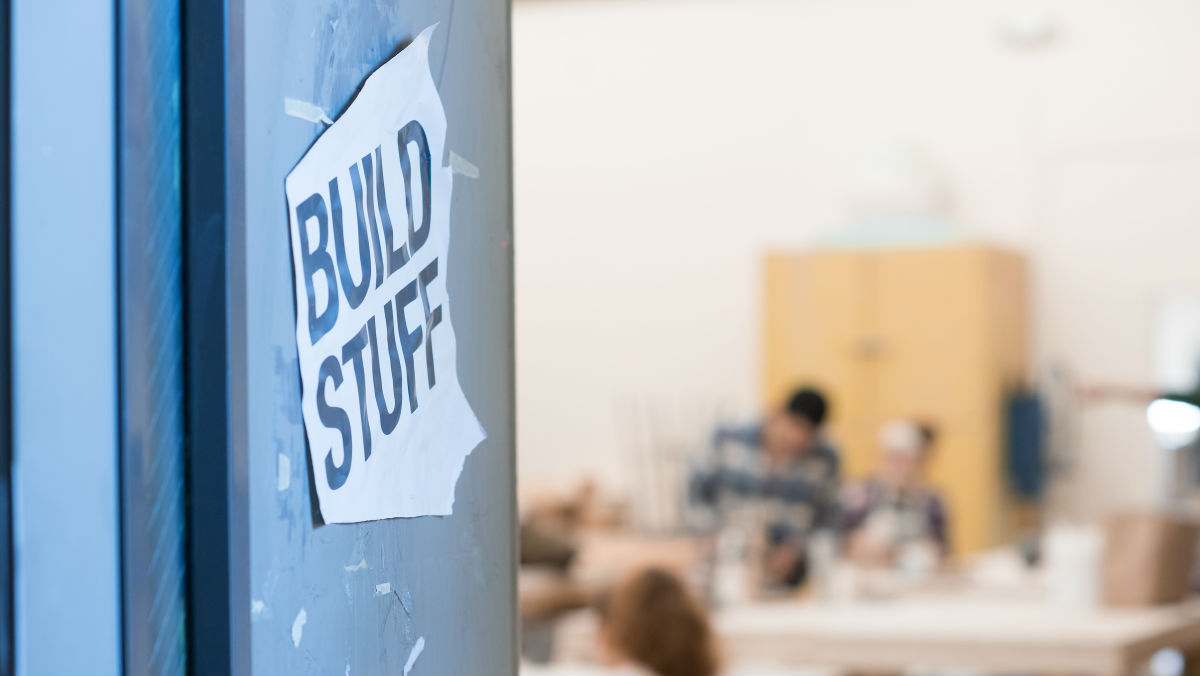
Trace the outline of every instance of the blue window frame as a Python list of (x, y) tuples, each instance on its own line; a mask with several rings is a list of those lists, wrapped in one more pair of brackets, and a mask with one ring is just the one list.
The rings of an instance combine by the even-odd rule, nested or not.
[(120, 436), (123, 646), (124, 669), (128, 673), (172, 674), (186, 671), (186, 549), (183, 326), (184, 316), (182, 218), (180, 21), (178, 0), (119, 0), (117, 21), (118, 191), (118, 245)]

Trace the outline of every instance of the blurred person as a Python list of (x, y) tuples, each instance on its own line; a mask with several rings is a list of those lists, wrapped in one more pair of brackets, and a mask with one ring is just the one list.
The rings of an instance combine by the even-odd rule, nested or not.
[(716, 640), (705, 606), (680, 578), (664, 569), (651, 567), (639, 570), (620, 580), (596, 605), (600, 616), (599, 653), (601, 662), (614, 673), (631, 675), (654, 674), (661, 676), (712, 676), (720, 670)]
[(762, 575), (766, 586), (796, 587), (803, 583), (808, 570), (807, 541), (818, 528), (832, 527), (838, 489), (839, 457), (822, 434), (829, 407), (824, 395), (814, 388), (801, 388), (794, 391), (783, 408), (772, 413), (761, 423), (745, 427), (719, 429), (714, 436), (714, 466), (693, 476), (691, 489), (693, 501), (711, 508), (719, 526), (738, 524), (763, 529), (761, 533), (746, 533), (750, 537), (763, 539)]
[(932, 427), (907, 421), (893, 421), (884, 426), (879, 439), (879, 465), (873, 477), (847, 489), (837, 520), (844, 541), (846, 556), (853, 562), (866, 566), (931, 568), (945, 561), (950, 552), (946, 511), (941, 497), (928, 485), (927, 472), (936, 434)]

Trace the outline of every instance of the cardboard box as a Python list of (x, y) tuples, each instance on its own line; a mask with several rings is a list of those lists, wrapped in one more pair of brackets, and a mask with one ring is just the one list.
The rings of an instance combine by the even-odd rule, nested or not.
[(1159, 513), (1141, 512), (1122, 512), (1109, 516), (1105, 525), (1105, 542), (1103, 560), (1103, 600), (1106, 605), (1121, 606), (1145, 606), (1179, 602), (1188, 595), (1196, 556), (1198, 526), (1193, 520)]

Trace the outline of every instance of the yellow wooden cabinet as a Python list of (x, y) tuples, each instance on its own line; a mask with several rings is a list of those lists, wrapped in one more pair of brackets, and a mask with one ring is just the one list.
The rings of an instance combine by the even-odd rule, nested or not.
[(1015, 253), (984, 246), (957, 246), (948, 248), (770, 253), (765, 260), (764, 393), (766, 403), (777, 405), (795, 385), (813, 383), (829, 393), (832, 405), (831, 431), (841, 451), (847, 478), (862, 478), (874, 466), (878, 428), (889, 419), (908, 418), (931, 422), (939, 432), (931, 469), (933, 480), (947, 501), (952, 521), (951, 534), (956, 554), (968, 553), (1008, 541), (1014, 534), (1016, 511), (1006, 486), (1004, 463), (1004, 401), (1006, 393), (1027, 379), (1027, 277), (1024, 261)]

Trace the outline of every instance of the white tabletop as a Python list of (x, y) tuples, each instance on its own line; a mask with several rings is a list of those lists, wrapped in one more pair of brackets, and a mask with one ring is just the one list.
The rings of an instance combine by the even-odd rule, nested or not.
[(863, 601), (843, 604), (808, 601), (780, 601), (755, 603), (723, 609), (715, 615), (721, 634), (732, 637), (749, 634), (757, 636), (801, 634), (812, 637), (871, 639), (902, 641), (975, 642), (987, 644), (1043, 644), (1091, 646), (1126, 644), (1148, 639), (1187, 623), (1200, 621), (1200, 601), (1190, 601), (1179, 605), (1140, 609), (1118, 609), (1100, 608), (1089, 610), (1058, 608), (1044, 602), (1025, 599), (978, 599), (931, 595), (915, 595), (901, 600)]
[[(804, 600), (757, 601), (718, 610), (714, 620), (731, 663), (768, 660), (797, 667), (828, 667), (838, 670), (902, 670), (915, 667), (965, 668), (984, 673), (1138, 673), (1152, 653), (1167, 646), (1186, 652), (1200, 645), (1200, 599), (1171, 606), (1137, 609), (1077, 609), (1057, 607), (1045, 601), (1016, 595), (978, 594), (961, 589), (955, 592), (915, 593), (891, 600), (865, 600), (839, 603)], [(585, 613), (566, 621), (558, 632), (560, 654), (573, 659), (586, 658), (594, 644), (594, 619)]]

